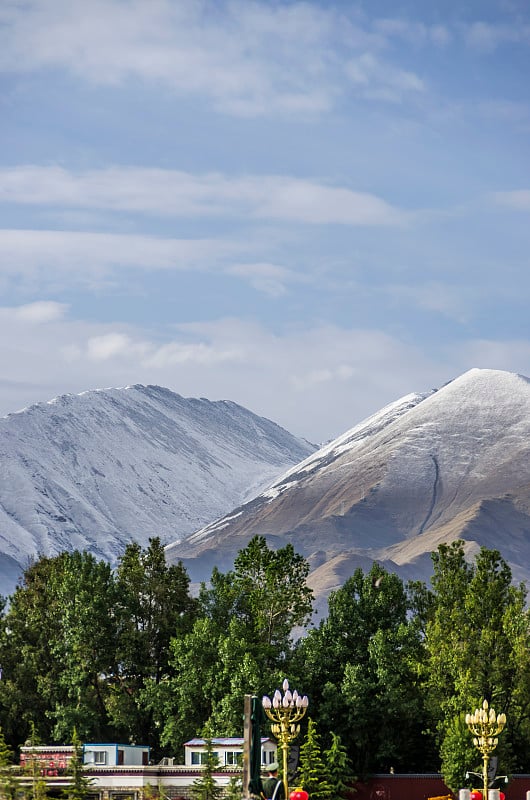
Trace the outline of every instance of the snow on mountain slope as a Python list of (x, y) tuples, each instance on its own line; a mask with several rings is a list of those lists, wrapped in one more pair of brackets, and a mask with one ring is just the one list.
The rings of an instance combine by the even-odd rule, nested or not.
[(522, 557), (530, 564), (530, 381), (522, 376), (502, 371), (473, 369), (436, 391), (423, 395), (410, 395), (382, 410), (288, 471), (256, 498), (177, 544), (167, 547), (169, 559), (182, 558), (197, 578), (200, 574), (201, 560), (207, 561), (212, 552), (222, 553), (225, 560), (244, 545), (250, 536), (260, 532), (281, 547), (287, 541), (308, 558), (320, 554), (311, 579), (323, 585), (332, 575), (371, 559), (409, 574), (414, 562), (423, 572), (431, 566), (428, 554), (441, 542), (462, 536), (475, 548), (479, 546), (505, 548), (517, 568)]
[(8, 573), (16, 572), (29, 558), (41, 555), (53, 555), (65, 549), (86, 549), (113, 563), (132, 539), (146, 545), (149, 537), (158, 536), (165, 542), (185, 535), (237, 505), (268, 484), (272, 479), (316, 449), (273, 423), (231, 402), (188, 399), (161, 387), (136, 385), (124, 388), (91, 391), (78, 395), (65, 395), (0, 418), (0, 591), (6, 593), (1, 571), (3, 563)]

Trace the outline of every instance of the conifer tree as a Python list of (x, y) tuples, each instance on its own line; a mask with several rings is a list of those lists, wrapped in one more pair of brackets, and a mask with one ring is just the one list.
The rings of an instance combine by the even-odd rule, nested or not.
[(324, 758), (326, 767), (326, 771), (330, 786), (329, 800), (341, 800), (344, 796), (346, 791), (351, 791), (351, 785), (355, 778), (353, 774), (352, 766), (345, 747), (342, 743), (340, 736), (332, 732), (331, 734), (332, 740), (330, 748), (324, 751)]
[(14, 800), (17, 790), (17, 782), (13, 772), (13, 752), (6, 742), (3, 731), (0, 727), (0, 796), (1, 800)]
[[(31, 777), (31, 786), (28, 794), (31, 800), (46, 800), (48, 795), (46, 782), (42, 776), (41, 772), (42, 766), (42, 762), (36, 757), (36, 753), (32, 751), (26, 763), (26, 773)], [(38, 745), (38, 740), (35, 725), (32, 720), (30, 724), (31, 733), (30, 746), (34, 747)]]
[(210, 727), (206, 726), (203, 734), (205, 741), (205, 760), (201, 776), (193, 784), (191, 788), (191, 795), (194, 800), (219, 800), (222, 794), (222, 789), (217, 784), (213, 774), (215, 770), (219, 765), (218, 759), (216, 754), (213, 750), (213, 746)]
[(320, 737), (317, 731), (316, 723), (310, 718), (308, 721), (308, 727), (306, 737), (304, 742), (300, 748), (300, 763), (299, 768), (298, 783), (303, 789), (309, 793), (311, 800), (328, 800), (331, 792), (331, 788), (322, 754), (320, 742)]
[(91, 780), (84, 775), (83, 758), (83, 749), (76, 730), (74, 727), (72, 739), (73, 750), (73, 754), (68, 767), (68, 773), (71, 778), (71, 783), (64, 791), (64, 797), (68, 800), (84, 800), (90, 790)]
[(229, 781), (226, 792), (224, 796), (225, 800), (241, 800), (242, 794), (242, 782), (240, 778), (236, 776), (232, 776)]

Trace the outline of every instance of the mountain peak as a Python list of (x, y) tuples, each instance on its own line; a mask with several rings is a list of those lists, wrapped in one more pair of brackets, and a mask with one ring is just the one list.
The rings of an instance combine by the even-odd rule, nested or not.
[(40, 555), (53, 555), (63, 550), (86, 549), (114, 564), (130, 540), (145, 545), (153, 535), (166, 542), (180, 538), (236, 506), (268, 484), (276, 475), (308, 455), (314, 447), (235, 403), (183, 397), (163, 387), (136, 385), (127, 387), (99, 389), (60, 396), (0, 419), (0, 464), (4, 478), (0, 486), (0, 520), (3, 536), (3, 554), (19, 566)]
[[(199, 567), (201, 559), (207, 561), (213, 551), (233, 555), (256, 533), (267, 536), (277, 547), (289, 542), (310, 560), (318, 553), (319, 575), (336, 573), (322, 566), (339, 558), (342, 572), (375, 560), (405, 575), (419, 577), (431, 566), (429, 554), (441, 542), (468, 535), (469, 547), (501, 545), (511, 530), (525, 542), (519, 542), (518, 549), (530, 563), (530, 379), (517, 374), (498, 370), (472, 369), (436, 390), (422, 394), (412, 394), (395, 401), (285, 472), (277, 481), (250, 502), (167, 549), (169, 560), (181, 558), (194, 569), (194, 578), (201, 578)], [(495, 512), (500, 523), (495, 537), (491, 519)]]

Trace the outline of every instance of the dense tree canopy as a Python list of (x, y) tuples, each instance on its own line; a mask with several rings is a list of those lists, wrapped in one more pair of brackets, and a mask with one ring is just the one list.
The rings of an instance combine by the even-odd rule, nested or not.
[(241, 735), (244, 695), (271, 694), (286, 678), (310, 699), (310, 727), (306, 718), (300, 740), (308, 780), (325, 766), (331, 794), (340, 795), (343, 779), (392, 768), (399, 772), (442, 769), (450, 787), (464, 785), (464, 773), (481, 762), (463, 718), (485, 699), (509, 717), (498, 751), (503, 772), (526, 769), (526, 755), (530, 746), (530, 620), (523, 586), (514, 586), (509, 568), (497, 551), (483, 549), (470, 560), (462, 542), (441, 545), (433, 555), (433, 576), (429, 587), (419, 582), (405, 587), (400, 579), (375, 564), (367, 574), (359, 568), (329, 599), (329, 613), (317, 627), (310, 627), (313, 595), (307, 584), (309, 563), (289, 546), (271, 550), (264, 537), (255, 536), (236, 557), (232, 571), (215, 570), (194, 598), (183, 565), (167, 565), (160, 540), (152, 539), (146, 549), (128, 544), (115, 570), (86, 552), (63, 553), (54, 558), (41, 558), (27, 568), (13, 596), (0, 606), (0, 663), (2, 667), (0, 722), (6, 754), (30, 737), (46, 743), (71, 741), (74, 730), (80, 740), (134, 741), (150, 745), (154, 756), (182, 754), (182, 743), (206, 728), (217, 735)]

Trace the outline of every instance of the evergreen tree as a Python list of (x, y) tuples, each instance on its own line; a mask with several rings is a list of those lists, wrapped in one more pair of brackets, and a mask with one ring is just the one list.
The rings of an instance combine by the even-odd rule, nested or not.
[(230, 779), (226, 791), (224, 795), (225, 800), (241, 800), (242, 796), (242, 779), (234, 775)]
[(324, 757), (326, 772), (330, 787), (329, 800), (342, 800), (346, 792), (351, 790), (351, 786), (355, 779), (352, 770), (351, 762), (347, 754), (345, 746), (343, 745), (339, 735), (331, 731), (331, 743), (330, 748), (324, 751)]
[(203, 734), (205, 741), (205, 761), (201, 773), (201, 777), (195, 780), (191, 788), (191, 794), (192, 800), (219, 800), (223, 792), (221, 788), (215, 781), (214, 773), (219, 764), (218, 759), (213, 749), (210, 727), (206, 726)]
[(90, 791), (91, 783), (91, 779), (85, 776), (84, 772), (83, 755), (83, 749), (75, 728), (72, 736), (73, 754), (68, 766), (67, 773), (71, 778), (71, 784), (65, 788), (64, 793), (65, 800), (85, 800)]
[(17, 793), (17, 781), (14, 774), (13, 761), (13, 752), (6, 742), (2, 729), (0, 727), (0, 800), (14, 800)]
[(328, 800), (332, 790), (321, 749), (320, 739), (315, 722), (309, 717), (305, 740), (300, 749), (300, 757), (297, 781), (310, 796), (311, 800)]
[[(31, 779), (30, 788), (26, 795), (31, 800), (47, 800), (48, 794), (46, 782), (42, 776), (42, 763), (37, 757), (36, 752), (30, 751), (29, 757), (27, 757), (24, 772)], [(29, 743), (30, 747), (38, 746), (38, 738), (35, 726), (32, 721), (30, 725), (31, 737)]]

